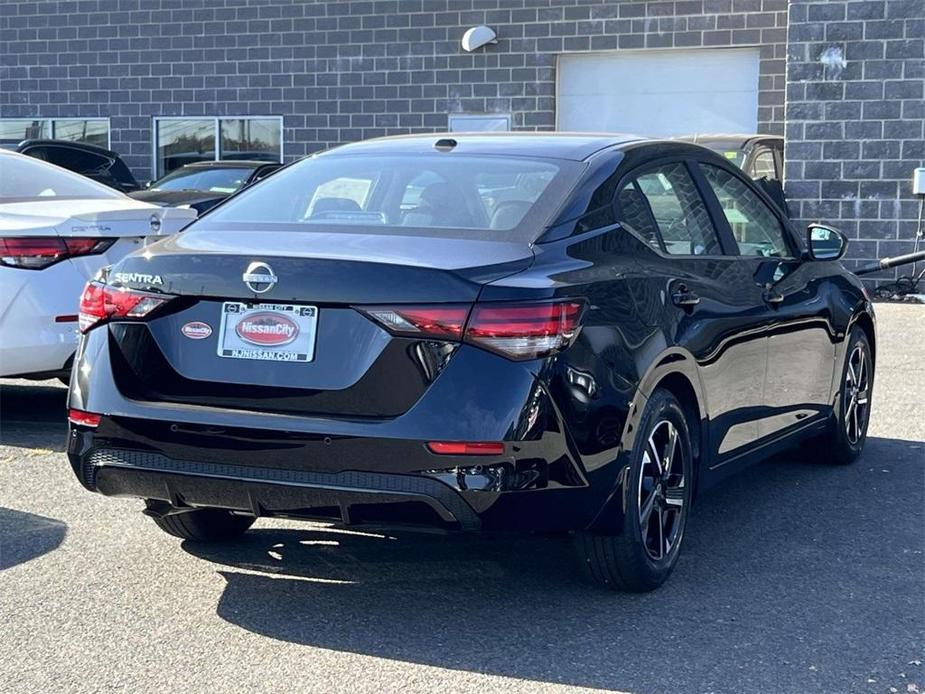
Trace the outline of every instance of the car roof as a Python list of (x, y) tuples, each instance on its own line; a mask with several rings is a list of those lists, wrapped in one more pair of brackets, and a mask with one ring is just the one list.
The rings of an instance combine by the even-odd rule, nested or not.
[(612, 133), (538, 132), (461, 133), (455, 132), (406, 135), (379, 138), (343, 145), (327, 151), (319, 156), (331, 154), (418, 154), (435, 151), (438, 141), (454, 141), (450, 148), (461, 153), (491, 155), (518, 155), (564, 159), (582, 161), (603, 150), (615, 148), (647, 140), (639, 135)]
[(729, 147), (737, 149), (743, 149), (751, 143), (757, 141), (769, 140), (778, 141), (782, 143), (784, 138), (778, 135), (760, 134), (756, 133), (746, 134), (714, 133), (716, 134), (702, 133), (680, 136), (671, 139), (683, 142), (687, 142), (704, 146), (721, 147)]
[(278, 162), (274, 162), (254, 160), (211, 160), (209, 161), (193, 162), (180, 167), (184, 169), (191, 168), (256, 168), (268, 165), (282, 165)]
[(119, 153), (99, 146), (88, 143), (67, 140), (51, 139), (28, 139), (19, 143), (16, 148), (18, 152), (25, 148), (36, 146), (63, 146), (115, 159), (119, 159)]

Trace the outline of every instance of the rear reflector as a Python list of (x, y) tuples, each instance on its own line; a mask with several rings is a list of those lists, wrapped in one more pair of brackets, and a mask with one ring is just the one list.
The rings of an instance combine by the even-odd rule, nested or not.
[(87, 412), (71, 408), (68, 411), (68, 418), (69, 422), (75, 425), (90, 427), (94, 428), (98, 426), (101, 420), (101, 415)]
[(111, 319), (142, 318), (169, 301), (172, 297), (127, 289), (111, 287), (91, 280), (86, 286), (80, 300), (79, 328), (82, 333), (99, 323)]
[(431, 452), (442, 455), (502, 455), (504, 452), (504, 447), (502, 443), (498, 442), (430, 442), (426, 445)]
[(549, 356), (570, 346), (578, 334), (585, 305), (583, 300), (510, 304), (504, 303), (477, 304), (470, 310), (467, 305), (438, 305), (358, 307), (360, 311), (378, 322), (394, 335), (468, 342), (515, 360), (523, 360)]
[(51, 237), (0, 237), (0, 264), (21, 269), (42, 269), (67, 258), (103, 253), (116, 239), (94, 238), (62, 237), (53, 236)]

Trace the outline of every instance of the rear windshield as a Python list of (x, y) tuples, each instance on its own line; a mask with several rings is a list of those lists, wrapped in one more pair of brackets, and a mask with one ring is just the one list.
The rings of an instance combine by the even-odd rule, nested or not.
[(522, 234), (536, 238), (562, 202), (582, 165), (577, 162), (535, 158), (463, 155), (454, 153), (394, 155), (330, 154), (307, 159), (277, 173), (258, 186), (235, 197), (196, 224), (191, 230), (246, 225), (250, 228), (276, 228), (280, 225), (313, 230), (357, 232), (359, 227), (368, 232), (401, 233), (425, 233), (443, 230), (467, 231), (471, 236), (508, 238)]
[(95, 199), (116, 198), (126, 198), (123, 194), (78, 174), (24, 155), (12, 155), (0, 154), (0, 201), (27, 200), (39, 198)]
[(734, 145), (727, 141), (705, 141), (696, 143), (700, 145), (716, 152), (740, 168), (743, 166), (746, 156), (746, 152), (742, 149)]
[(183, 168), (173, 172), (151, 184), (150, 189), (172, 191), (191, 190), (224, 193), (232, 193), (241, 187), (253, 169), (237, 167), (233, 168), (206, 168), (192, 167), (188, 169)]

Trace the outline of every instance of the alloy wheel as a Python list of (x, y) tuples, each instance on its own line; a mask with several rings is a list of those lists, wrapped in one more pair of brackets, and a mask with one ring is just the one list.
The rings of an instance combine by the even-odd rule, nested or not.
[(869, 413), (869, 395), (871, 366), (869, 356), (865, 345), (861, 342), (856, 345), (849, 356), (844, 385), (844, 424), (847, 438), (851, 445), (856, 445), (860, 440), (865, 432)]
[(680, 541), (685, 510), (685, 498), (684, 451), (677, 428), (670, 420), (660, 420), (652, 429), (642, 459), (642, 467), (639, 478), (638, 495), (639, 523), (643, 544), (649, 557), (656, 561), (663, 560)]

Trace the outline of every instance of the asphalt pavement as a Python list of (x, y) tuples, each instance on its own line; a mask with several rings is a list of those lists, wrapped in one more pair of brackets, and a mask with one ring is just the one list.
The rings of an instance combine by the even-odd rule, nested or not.
[(669, 583), (650, 595), (616, 595), (582, 583), (567, 540), (524, 536), (481, 537), (349, 532), (318, 524), (260, 520), (241, 542), (219, 547), (183, 543), (158, 531), (135, 500), (109, 499), (82, 490), (63, 455), (66, 389), (55, 383), (0, 383), (0, 692), (225, 691), (251, 692), (570, 691), (589, 688), (636, 692), (920, 692), (925, 684), (925, 306), (879, 305), (879, 359), (870, 436), (863, 458), (849, 468), (826, 467), (794, 451), (736, 476), (700, 498), (688, 528), (683, 556)]

